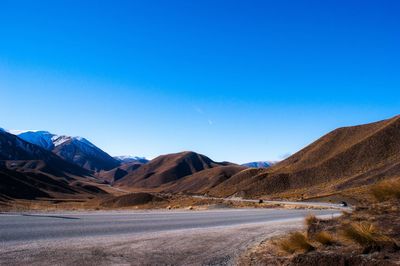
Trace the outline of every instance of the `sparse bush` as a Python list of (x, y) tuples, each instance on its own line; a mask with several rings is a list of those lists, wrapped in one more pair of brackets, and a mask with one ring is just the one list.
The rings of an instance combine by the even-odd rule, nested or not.
[(294, 253), (300, 251), (307, 252), (311, 251), (315, 249), (309, 242), (307, 238), (303, 233), (299, 232), (294, 232), (288, 235), (288, 237), (281, 240), (276, 243), (280, 249), (288, 253)]
[(317, 233), (314, 238), (316, 239), (315, 240), (323, 245), (328, 246), (330, 246), (336, 244), (337, 242), (334, 238), (332, 234), (331, 234), (327, 232), (324, 231)]
[(305, 219), (305, 223), (307, 227), (307, 237), (309, 238), (313, 238), (315, 234), (319, 231), (320, 225), (320, 221), (315, 215), (311, 214), (309, 214)]
[(344, 226), (342, 233), (343, 237), (349, 240), (358, 244), (363, 247), (377, 247), (384, 243), (393, 242), (393, 240), (382, 233), (372, 224), (368, 222), (354, 222)]
[(319, 220), (315, 215), (310, 213), (305, 219), (305, 222), (308, 227), (310, 227), (311, 226), (319, 223)]
[(371, 192), (374, 197), (380, 202), (392, 199), (400, 199), (400, 181), (396, 180), (397, 181), (384, 181), (377, 184), (371, 187)]

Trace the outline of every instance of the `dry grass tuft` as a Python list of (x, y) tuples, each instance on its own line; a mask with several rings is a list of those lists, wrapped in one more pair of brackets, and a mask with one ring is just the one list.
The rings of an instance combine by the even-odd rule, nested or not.
[(393, 242), (393, 240), (386, 236), (382, 233), (372, 224), (368, 222), (354, 222), (344, 226), (342, 233), (343, 237), (349, 240), (358, 244), (363, 247), (375, 246), (379, 246), (385, 242)]
[(305, 222), (308, 227), (310, 227), (311, 226), (319, 223), (319, 220), (314, 214), (310, 214), (305, 218)]
[(399, 180), (393, 181), (394, 180), (390, 181), (384, 181), (372, 186), (370, 190), (373, 196), (380, 202), (392, 199), (400, 199), (400, 182)]
[(299, 232), (294, 232), (288, 235), (288, 237), (281, 240), (276, 243), (279, 248), (284, 251), (291, 254), (297, 252), (301, 251), (304, 252), (308, 252), (314, 250), (315, 248), (314, 246), (310, 244), (307, 238), (303, 233)]
[(337, 244), (337, 242), (334, 238), (333, 235), (327, 232), (323, 231), (317, 233), (314, 238), (315, 240), (316, 241), (322, 244), (322, 245), (329, 246)]

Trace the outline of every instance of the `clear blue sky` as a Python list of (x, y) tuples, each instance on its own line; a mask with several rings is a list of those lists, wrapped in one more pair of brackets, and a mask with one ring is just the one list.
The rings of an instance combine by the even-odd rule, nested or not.
[(4, 0), (0, 4), (0, 126), (9, 129), (41, 129), (60, 134), (84, 136), (112, 155), (132, 154), (151, 158), (157, 155), (185, 150), (193, 150), (207, 155), (216, 160), (227, 160), (240, 163), (257, 160), (277, 160), (289, 153), (293, 153), (336, 127), (366, 123), (400, 114), (400, 1), (349, 1), (284, 1), (218, 1), (165, 1), (32, 1)]

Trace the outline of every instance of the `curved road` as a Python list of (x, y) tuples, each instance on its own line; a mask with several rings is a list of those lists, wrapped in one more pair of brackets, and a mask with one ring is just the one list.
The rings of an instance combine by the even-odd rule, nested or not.
[(39, 213), (6, 213), (0, 214), (0, 264), (11, 265), (31, 264), (42, 265), (66, 264), (93, 265), (126, 264), (130, 265), (151, 264), (196, 265), (233, 264), (236, 257), (249, 246), (267, 237), (290, 230), (301, 227), (303, 218), (311, 212), (329, 217), (338, 214), (337, 210), (325, 210), (243, 209), (224, 209), (205, 211), (109, 211), (87, 212)]

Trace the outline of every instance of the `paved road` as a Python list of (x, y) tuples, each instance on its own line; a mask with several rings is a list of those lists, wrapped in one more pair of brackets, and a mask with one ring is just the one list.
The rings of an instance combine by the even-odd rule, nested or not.
[[(36, 213), (32, 214), (4, 214), (0, 216), (0, 240), (2, 243), (10, 241), (28, 241), (44, 239), (65, 238), (127, 234), (155, 232), (170, 230), (217, 227), (218, 226), (230, 226), (254, 223), (266, 222), (295, 219), (306, 215), (311, 211), (307, 210), (284, 210), (262, 209), (237, 209), (233, 210), (195, 211), (192, 212), (186, 211), (169, 212), (165, 211), (129, 212), (109, 212), (87, 213), (45, 214)], [(319, 214), (332, 214), (330, 210), (315, 212)]]
[[(84, 264), (91, 265), (89, 261), (96, 260), (96, 265), (106, 264), (184, 264), (231, 264), (240, 251), (264, 237), (296, 227), (301, 226), (303, 217), (310, 213), (310, 210), (244, 209), (225, 209), (223, 210), (197, 211), (148, 211), (140, 212), (136, 211), (126, 212), (112, 211), (68, 213), (8, 213), (0, 214), (0, 264), (15, 265), (28, 263), (40, 265), (63, 264)], [(314, 210), (313, 214), (331, 216), (339, 212), (332, 210)]]

